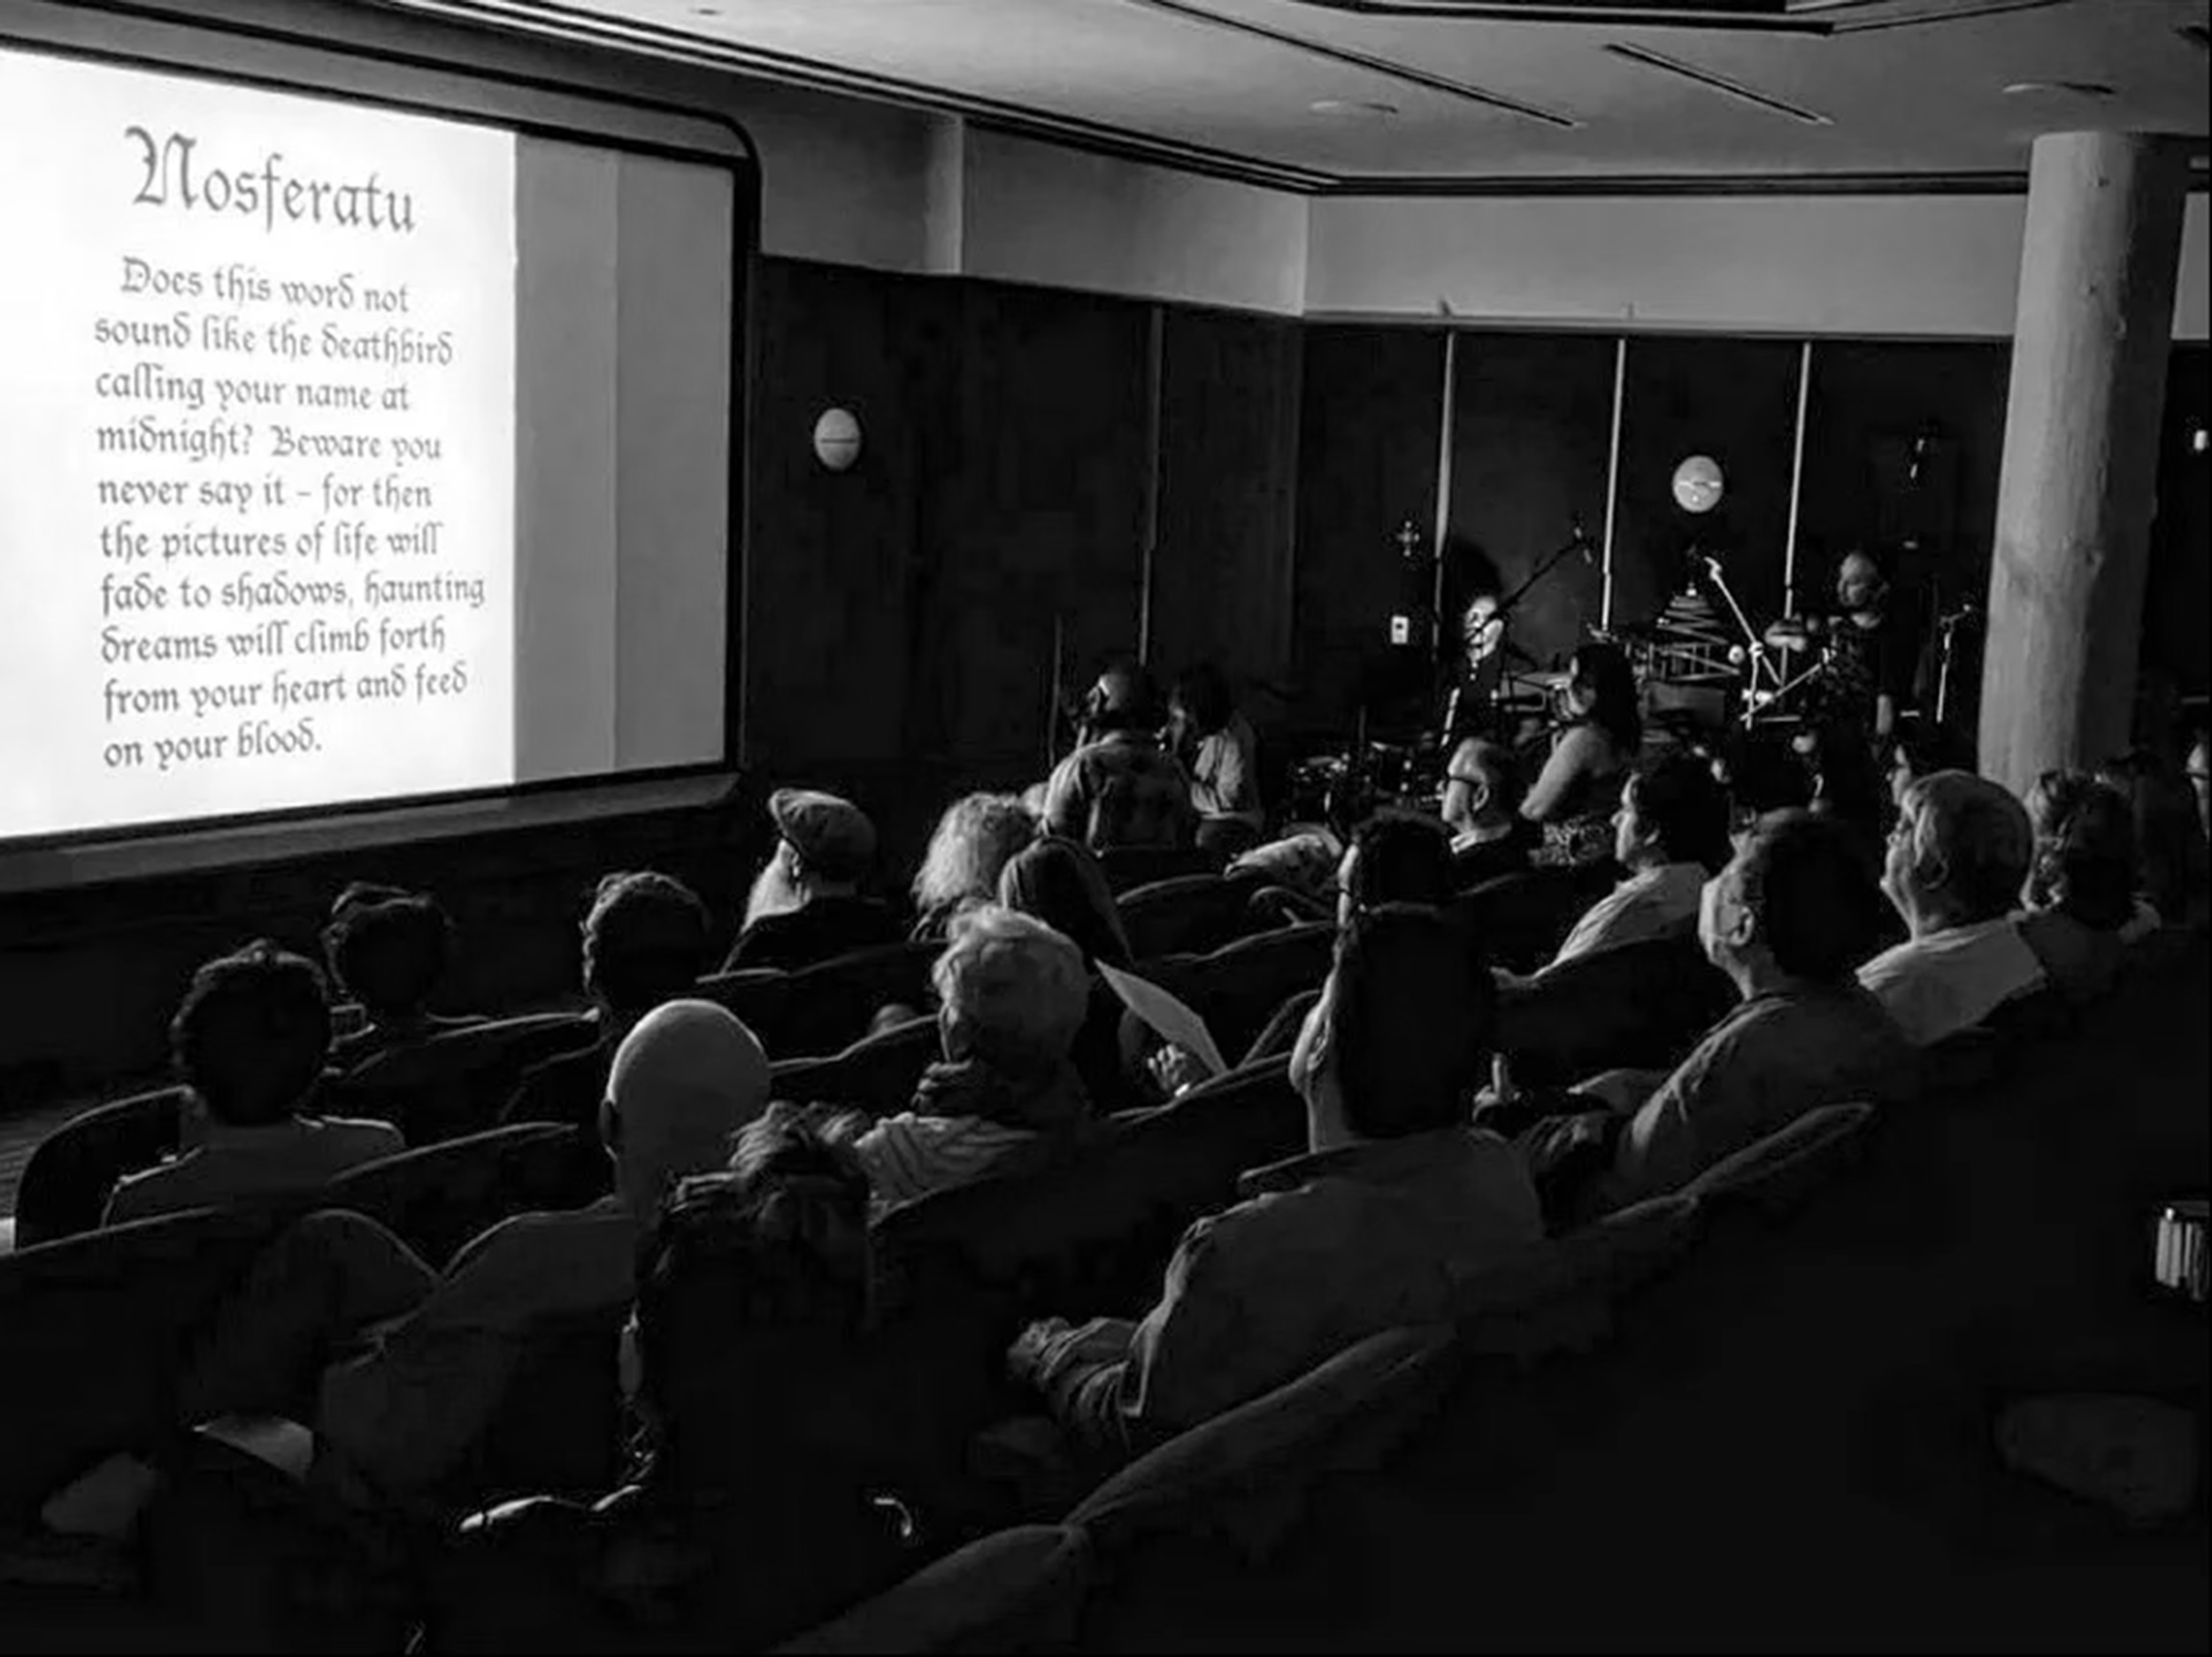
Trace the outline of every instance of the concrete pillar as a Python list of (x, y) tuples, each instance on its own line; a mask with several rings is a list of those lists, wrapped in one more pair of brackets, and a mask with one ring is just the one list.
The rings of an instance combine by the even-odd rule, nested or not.
[(2134, 687), (2186, 180), (2185, 150), (2172, 140), (2140, 134), (2078, 133), (2042, 135), (2033, 150), (1991, 585), (1979, 735), (1983, 773), (2023, 792), (2046, 767), (2091, 764), (2126, 746)]

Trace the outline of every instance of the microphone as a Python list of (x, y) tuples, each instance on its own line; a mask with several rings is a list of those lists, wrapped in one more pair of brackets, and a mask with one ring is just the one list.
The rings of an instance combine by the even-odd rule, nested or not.
[(1586, 565), (1594, 564), (1593, 546), (1581, 515), (1574, 514), (1571, 519), (1571, 544), (1578, 548)]

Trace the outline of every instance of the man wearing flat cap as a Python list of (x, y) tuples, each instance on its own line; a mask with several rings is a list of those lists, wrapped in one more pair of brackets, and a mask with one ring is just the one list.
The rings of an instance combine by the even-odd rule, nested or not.
[(847, 799), (818, 791), (783, 788), (772, 794), (767, 808), (780, 836), (774, 853), (752, 887), (743, 929), (723, 967), (725, 970), (769, 967), (793, 970), (857, 950), (902, 941), (904, 932), (887, 906), (859, 891), (875, 859), (877, 834), (868, 817)]

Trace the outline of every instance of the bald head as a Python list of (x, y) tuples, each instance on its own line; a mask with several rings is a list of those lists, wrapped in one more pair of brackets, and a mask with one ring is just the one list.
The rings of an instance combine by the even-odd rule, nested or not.
[(618, 1187), (634, 1207), (650, 1208), (674, 1179), (721, 1168), (727, 1161), (732, 1136), (766, 1109), (771, 1085), (769, 1060), (751, 1030), (726, 1009), (703, 1000), (680, 1000), (664, 1004), (641, 1019), (621, 1043), (611, 1067), (603, 1130), (617, 1161)]

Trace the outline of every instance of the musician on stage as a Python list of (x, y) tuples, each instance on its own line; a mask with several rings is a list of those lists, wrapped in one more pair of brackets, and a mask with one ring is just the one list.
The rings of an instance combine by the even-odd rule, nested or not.
[(1486, 584), (1473, 594), (1460, 615), (1461, 649), (1450, 659), (1440, 699), (1442, 710), (1440, 734), (1445, 749), (1472, 736), (1496, 738), (1510, 734), (1498, 729), (1497, 711), (1512, 649), (1508, 639), (1509, 620), (1501, 595)]
[(1869, 549), (1855, 549), (1838, 566), (1835, 583), (1836, 612), (1824, 628), (1830, 646), (1827, 692), (1822, 698), (1829, 720), (1844, 723), (1878, 745), (1893, 736), (1901, 710), (1914, 702), (1922, 648), (1906, 606), (1898, 602), (1882, 562)]

